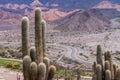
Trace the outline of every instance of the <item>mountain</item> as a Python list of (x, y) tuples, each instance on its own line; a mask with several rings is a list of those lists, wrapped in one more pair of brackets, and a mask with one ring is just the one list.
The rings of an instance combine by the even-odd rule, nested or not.
[(78, 10), (68, 11), (68, 12), (57, 10), (59, 9), (51, 9), (46, 12), (43, 12), (43, 18), (46, 20), (53, 21), (64, 17), (75, 12), (76, 11)]
[[(28, 0), (7, 0), (9, 2), (5, 2), (6, 0), (0, 0), (0, 22), (3, 27), (5, 22), (7, 26), (10, 25), (10, 26), (15, 28), (14, 25), (20, 26), (20, 23), (22, 16), (28, 16), (31, 22), (34, 22), (34, 10), (36, 7), (40, 7), (42, 11), (42, 15), (43, 17), (46, 21), (50, 21), (51, 22), (50, 26), (52, 24), (56, 24), (51, 26), (56, 27), (53, 29), (62, 30), (60, 31), (64, 30), (63, 31), (74, 29), (72, 30), (82, 30), (91, 31), (92, 29), (93, 28), (93, 31), (97, 30), (103, 28), (103, 30), (105, 30), (109, 24), (109, 20), (117, 16), (119, 16), (120, 12), (119, 11), (119, 4), (113, 2), (113, 1), (95, 0), (29, 0), (30, 1), (26, 2)], [(101, 28), (99, 25), (103, 24)], [(95, 28), (94, 27), (96, 26), (99, 26)], [(70, 24), (72, 23), (73, 25)], [(93, 24), (92, 22), (93, 20)], [(93, 27), (91, 27), (92, 25)], [(69, 4), (66, 4), (67, 3)], [(92, 8), (94, 9), (91, 9)], [(73, 22), (74, 21), (76, 22)]]
[[(57, 8), (65, 10), (67, 9), (68, 10), (80, 8), (78, 9), (86, 9), (90, 8), (96, 4), (98, 4), (98, 3), (102, 1), (100, 0), (50, 0), (50, 2), (49, 0), (47, 4), (46, 2), (46, 6), (54, 8)], [(58, 6), (53, 6), (53, 5), (57, 5)]]
[(21, 28), (17, 26), (20, 26), (21, 22), (20, 24), (21, 18), (22, 16), (18, 14), (15, 14), (8, 12), (0, 10), (0, 30), (11, 30)]
[(33, 7), (39, 7), (44, 5), (38, 0), (34, 0), (30, 5)]
[(103, 9), (107, 8), (112, 9), (118, 9), (116, 10), (120, 11), (120, 4), (113, 3), (109, 1), (103, 1), (101, 2), (92, 8), (98, 8)]
[(24, 16), (24, 15), (28, 15), (28, 14), (32, 12), (30, 11), (33, 11), (36, 7), (40, 7), (43, 11), (45, 9), (46, 11), (47, 8), (43, 6), (43, 4), (38, 0), (34, 0), (32, 3), (28, 4), (18, 4), (14, 3), (13, 5), (13, 3), (3, 4), (0, 5), (0, 10), (7, 11), (5, 12), (17, 13)]
[(104, 31), (110, 28), (110, 22), (108, 18), (106, 17), (101, 13), (97, 10), (95, 9), (89, 9), (91, 10), (86, 10), (82, 11), (80, 10), (73, 13), (55, 22), (58, 24), (54, 29), (57, 30), (59, 30), (63, 32), (66, 31), (64, 32), (69, 31), (78, 31), (85, 32), (83, 31), (89, 32), (93, 32), (100, 31), (98, 32)]
[[(72, 9), (79, 8), (83, 9), (90, 8), (103, 1), (111, 1), (109, 2), (120, 4), (120, 0), (40, 0), (38, 1), (42, 3), (40, 4), (47, 5), (49, 7), (56, 7), (57, 4), (58, 6), (57, 7), (61, 9), (65, 9), (63, 8), (68, 9)], [(7, 3), (16, 4), (25, 4), (29, 5), (30, 4), (34, 1), (37, 1), (35, 0), (0, 0), (0, 4), (9, 4)]]

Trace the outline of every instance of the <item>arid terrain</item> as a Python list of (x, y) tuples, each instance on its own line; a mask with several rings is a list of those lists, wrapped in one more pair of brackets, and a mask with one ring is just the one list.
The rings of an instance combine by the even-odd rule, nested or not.
[[(99, 43), (102, 47), (103, 52), (110, 51), (113, 53), (112, 56), (114, 60), (114, 62), (119, 63), (119, 60), (116, 58), (119, 58), (120, 38), (119, 32), (120, 33), (119, 27), (113, 27), (113, 26), (118, 25), (118, 26), (120, 25), (118, 21), (119, 21), (119, 18), (115, 18), (117, 19), (110, 20), (112, 21), (112, 27), (111, 29), (104, 32), (90, 33), (90, 34), (86, 32), (87, 33), (82, 33), (78, 31), (74, 32), (63, 32), (65, 33), (57, 32), (46, 32), (46, 51), (47, 55), (51, 60), (56, 62), (57, 63), (61, 66), (63, 67), (67, 64), (71, 65), (71, 67), (75, 67), (74, 64), (77, 64), (76, 69), (79, 68), (84, 69), (91, 70), (91, 66), (96, 59), (95, 60), (96, 52), (96, 48)], [(0, 31), (0, 47), (10, 47), (14, 49), (18, 47), (20, 47), (21, 43), (21, 31), (19, 30), (10, 30), (6, 31)], [(33, 34), (30, 34), (30, 42), (31, 46), (34, 46), (33, 40), (34, 42), (34, 38)], [(32, 28), (31, 27), (30, 31), (33, 32)], [(89, 64), (89, 68), (88, 66)], [(116, 23), (118, 24), (115, 24)], [(80, 64), (82, 65), (79, 65)]]
[[(31, 56), (33, 57), (29, 56), (31, 60), (34, 56), (36, 59), (29, 63), (35, 62), (36, 65), (39, 66), (38, 64), (40, 60), (39, 55), (44, 63), (44, 60), (42, 59), (43, 55), (42, 56), (37, 53), (37, 51), (41, 53), (43, 49), (43, 54), (44, 52), (44, 40), (45, 42), (45, 54), (50, 60), (50, 64), (54, 65), (58, 68), (55, 77), (56, 80), (58, 77), (62, 80), (63, 77), (66, 78), (66, 75), (64, 75), (64, 70), (67, 71), (67, 70), (72, 72), (68, 72), (70, 76), (69, 77), (73, 74), (76, 80), (76, 74), (78, 78), (80, 74), (81, 76), (82, 74), (82, 80), (89, 80), (96, 75), (95, 69), (99, 67), (99, 65), (103, 68), (107, 66), (104, 63), (108, 60), (104, 58), (106, 57), (106, 56), (110, 58), (108, 62), (111, 68), (110, 69), (112, 75), (112, 70), (113, 64), (112, 66), (112, 61), (113, 59), (113, 63), (117, 63), (120, 68), (120, 64), (120, 30), (120, 1), (116, 0), (61, 0), (28, 0), (22, 1), (12, 0), (9, 4), (7, 0), (3, 1), (0, 1), (0, 57), (2, 65), (0, 65), (1, 66), (8, 65), (4, 67), (11, 68), (9, 67), (15, 68), (18, 70), (24, 69), (31, 66), (23, 67), (21, 61), (24, 53), (23, 51), (26, 51), (29, 55), (29, 51), (27, 52), (28, 47), (27, 46), (22, 46), (25, 44), (22, 44), (22, 40), (24, 36), (21, 30), (24, 27), (22, 21), (25, 22), (22, 18), (24, 16), (28, 17), (30, 21), (25, 21), (28, 22), (29, 24), (29, 38), (30, 47), (35, 47), (36, 49), (35, 55)], [(16, 76), (18, 72), (20, 76), (24, 76), (20, 72), (14, 71), (7, 69), (3, 67), (0, 67), (0, 80), (6, 80), (11, 79), (16, 80)], [(38, 30), (40, 26), (37, 26), (36, 30), (34, 30), (37, 21), (36, 19), (36, 15), (41, 19), (37, 24), (41, 25), (42, 33), (41, 32), (42, 37), (38, 35), (37, 34), (39, 30), (37, 31)], [(35, 46), (35, 42), (37, 41), (42, 44), (36, 47)], [(110, 55), (103, 55), (106, 51), (110, 51)], [(94, 66), (94, 71), (93, 68), (93, 62), (96, 61), (98, 66)], [(10, 61), (17, 61), (17, 63), (16, 62), (8, 64), (5, 64)], [(43, 37), (44, 33), (44, 26), (45, 28), (45, 41)], [(38, 15), (37, 14), (36, 10), (37, 10), (42, 13)], [(99, 56), (102, 64), (100, 64), (98, 60), (97, 62)], [(35, 35), (37, 35), (38, 39), (35, 40)], [(23, 60), (23, 65), (25, 65), (24, 62), (24, 57)], [(44, 24), (43, 20), (47, 21)], [(23, 47), (27, 49), (22, 51), (22, 50), (24, 48)], [(100, 48), (102, 48), (102, 54), (100, 49)], [(104, 73), (107, 71), (106, 67)], [(41, 9), (37, 9), (35, 9), (39, 7)], [(41, 41), (38, 40), (41, 38)], [(27, 44), (27, 40), (25, 43)], [(4, 62), (4, 60), (6, 61), (8, 62)], [(105, 76), (104, 74), (101, 76)], [(42, 48), (40, 48), (41, 46), (42, 45)], [(33, 68), (36, 69), (37, 71), (37, 68)], [(65, 4), (68, 3), (70, 4)], [(111, 53), (111, 58), (110, 56)], [(103, 62), (101, 61), (104, 60)], [(24, 75), (24, 70), (23, 73)], [(102, 77), (105, 78), (107, 77)], [(96, 58), (97, 55), (97, 59)], [(17, 68), (16, 67), (17, 64)]]

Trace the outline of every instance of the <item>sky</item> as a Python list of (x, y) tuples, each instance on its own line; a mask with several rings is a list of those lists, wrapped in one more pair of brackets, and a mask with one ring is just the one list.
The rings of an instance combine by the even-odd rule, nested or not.
[(120, 0), (108, 0), (116, 3), (120, 3)]
[[(22, 4), (22, 3), (26, 4), (30, 4), (30, 3), (34, 1), (32, 0), (0, 0), (0, 4), (13, 3)], [(114, 2), (115, 3), (119, 3), (120, 5), (120, 0), (108, 0)], [(40, 2), (45, 3), (50, 0), (40, 0)], [(81, 0), (77, 0), (79, 1)]]
[[(12, 3), (16, 3), (23, 4), (21, 3), (29, 4), (34, 1), (32, 0), (0, 0), (0, 4)], [(40, 2), (45, 3), (50, 0), (40, 0)]]

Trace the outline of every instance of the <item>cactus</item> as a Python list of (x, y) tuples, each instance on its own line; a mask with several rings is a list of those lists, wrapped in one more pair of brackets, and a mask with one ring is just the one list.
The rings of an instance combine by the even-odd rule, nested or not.
[(41, 11), (38, 7), (35, 11), (35, 41), (36, 55), (36, 60), (38, 65), (40, 62), (43, 62), (43, 53), (42, 40), (42, 27), (41, 22), (42, 20), (41, 15)]
[(45, 53), (45, 30), (46, 24), (45, 20), (42, 20), (42, 24), (41, 22), (42, 26), (42, 39), (43, 51), (43, 56), (45, 57), (46, 56)]
[(102, 54), (101, 46), (99, 44), (97, 47), (97, 64), (98, 64), (102, 65), (100, 66), (103, 67), (103, 63)]
[(96, 66), (97, 66), (96, 62), (94, 62), (93, 67), (93, 72), (96, 73)]
[(114, 75), (116, 75), (118, 66), (115, 64), (113, 64), (113, 67)]
[(36, 58), (36, 56), (35, 51), (36, 53), (35, 48), (31, 48), (30, 51), (30, 55), (32, 62), (34, 62)]
[(96, 74), (93, 74), (92, 76), (92, 80), (96, 80)]
[(117, 69), (116, 76), (115, 75), (115, 80), (120, 80), (120, 69)]
[(29, 55), (29, 33), (28, 35), (29, 29), (29, 19), (27, 17), (23, 17), (22, 20), (22, 31), (21, 29), (22, 33), (21, 31), (22, 35), (22, 49), (23, 57), (27, 55)]
[(68, 74), (69, 74), (70, 67), (68, 65), (65, 70), (65, 80), (69, 80), (70, 78)]
[(45, 80), (46, 70), (46, 65), (45, 64), (41, 62), (38, 66), (38, 80)]
[(47, 80), (53, 80), (54, 74), (55, 76), (56, 68), (56, 67), (52, 65), (50, 66), (49, 67), (48, 72), (48, 76)]
[(31, 58), (29, 56), (25, 56), (23, 59), (23, 72), (24, 80), (30, 80), (30, 68)]
[(36, 80), (37, 78), (37, 72), (38, 74), (37, 69), (37, 64), (34, 62), (33, 61), (30, 65), (30, 76), (31, 76), (30, 80)]
[(105, 60), (106, 61), (107, 59), (110, 63), (111, 61), (111, 56), (109, 51), (108, 51), (104, 54)]
[(102, 80), (102, 68), (100, 64), (97, 64), (96, 70), (97, 72), (96, 71), (97, 80)]
[[(97, 48), (97, 68), (95, 63), (94, 61), (93, 68), (94, 73), (92, 79), (93, 80), (120, 80), (119, 74), (120, 76), (120, 70), (116, 64), (113, 64), (111, 56), (109, 51), (105, 52), (104, 55), (104, 64), (102, 60), (101, 62), (102, 57), (101, 50), (100, 45), (98, 45)], [(101, 55), (98, 56), (98, 53), (101, 54)], [(100, 56), (100, 59), (99, 57)]]
[(47, 70), (50, 64), (50, 62), (49, 58), (45, 57), (44, 57), (43, 61), (46, 65)]
[(111, 77), (111, 71), (110, 70), (106, 70), (105, 75), (105, 80), (112, 80)]
[(105, 70), (110, 70), (110, 65), (109, 61), (105, 61)]
[(104, 54), (105, 60), (105, 61), (109, 61), (110, 65), (110, 68), (112, 79), (114, 79), (114, 75), (113, 66), (112, 59), (109, 51), (108, 51)]
[(45, 21), (42, 20), (41, 16), (41, 12), (39, 8), (38, 7), (35, 11), (35, 48), (33, 48), (29, 49), (29, 43), (28, 45), (29, 41), (28, 43), (29, 39), (27, 38), (29, 38), (28, 34), (29, 22), (27, 17), (24, 17), (22, 20), (22, 50), (24, 58), (23, 59), (23, 70), (24, 80), (52, 80), (55, 74), (56, 68), (56, 67), (52, 65), (53, 66), (48, 66), (50, 65), (50, 61), (47, 57), (43, 57), (45, 56), (45, 28), (46, 24)]
[(43, 62), (45, 63), (46, 67), (46, 79), (44, 80), (47, 80), (48, 74), (48, 70), (50, 63), (50, 62), (49, 58), (45, 57), (44, 56)]
[(78, 69), (77, 74), (77, 80), (81, 80), (80, 71)]

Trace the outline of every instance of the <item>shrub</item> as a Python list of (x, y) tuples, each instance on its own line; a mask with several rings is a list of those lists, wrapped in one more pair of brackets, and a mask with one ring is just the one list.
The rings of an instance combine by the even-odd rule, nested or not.
[(6, 66), (7, 68), (16, 69), (20, 69), (21, 66), (20, 63), (16, 62), (9, 62), (11, 63), (7, 63)]
[(1, 52), (0, 51), (0, 56), (5, 57), (9, 55), (9, 52), (5, 51)]

